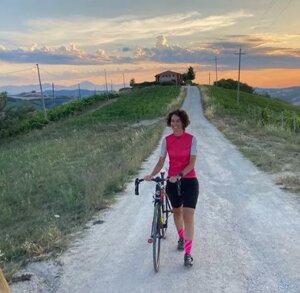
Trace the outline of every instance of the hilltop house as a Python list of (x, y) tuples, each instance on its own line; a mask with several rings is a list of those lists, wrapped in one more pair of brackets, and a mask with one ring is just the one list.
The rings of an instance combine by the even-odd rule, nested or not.
[(172, 82), (172, 81), (176, 83), (177, 84), (181, 84), (183, 81), (183, 74), (172, 71), (167, 71), (160, 73), (156, 75), (155, 76), (156, 82)]

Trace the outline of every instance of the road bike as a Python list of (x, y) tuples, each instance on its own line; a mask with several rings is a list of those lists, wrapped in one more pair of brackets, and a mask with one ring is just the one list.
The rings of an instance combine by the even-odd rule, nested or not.
[[(168, 225), (168, 218), (172, 211), (170, 202), (165, 190), (167, 178), (164, 178), (164, 172), (160, 172), (161, 176), (159, 176), (150, 180), (156, 183), (155, 192), (153, 196), (154, 208), (152, 224), (151, 231), (151, 235), (149, 239), (148, 238), (148, 243), (151, 243), (153, 246), (153, 263), (155, 272), (159, 272), (160, 261), (160, 257), (161, 239), (165, 238)], [(145, 179), (136, 178), (135, 183), (135, 194), (139, 196), (139, 184)]]

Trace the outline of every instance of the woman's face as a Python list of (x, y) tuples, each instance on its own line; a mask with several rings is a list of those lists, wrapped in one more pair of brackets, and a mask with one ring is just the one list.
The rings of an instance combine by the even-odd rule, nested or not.
[(182, 122), (178, 116), (174, 114), (173, 116), (172, 114), (171, 121), (171, 127), (174, 132), (177, 132), (183, 130), (183, 127)]

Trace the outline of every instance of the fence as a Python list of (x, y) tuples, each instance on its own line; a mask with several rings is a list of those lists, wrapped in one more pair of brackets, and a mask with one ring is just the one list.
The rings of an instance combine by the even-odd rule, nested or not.
[(256, 107), (258, 106), (252, 107), (248, 105), (247, 110), (248, 117), (253, 120), (257, 121), (260, 125), (272, 125), (276, 127), (280, 128), (283, 130), (292, 131), (293, 133), (300, 132), (300, 118), (295, 111), (290, 111), (286, 110), (278, 112), (275, 111), (268, 108)]

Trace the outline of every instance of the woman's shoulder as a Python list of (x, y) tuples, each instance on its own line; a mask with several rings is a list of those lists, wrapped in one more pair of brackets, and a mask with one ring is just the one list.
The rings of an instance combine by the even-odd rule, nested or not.
[(185, 132), (185, 134), (186, 136), (191, 138), (195, 138), (195, 135), (191, 134), (192, 133)]
[(176, 136), (172, 133), (167, 135), (163, 138), (166, 139), (170, 138), (174, 136)]

